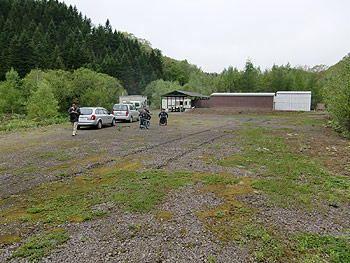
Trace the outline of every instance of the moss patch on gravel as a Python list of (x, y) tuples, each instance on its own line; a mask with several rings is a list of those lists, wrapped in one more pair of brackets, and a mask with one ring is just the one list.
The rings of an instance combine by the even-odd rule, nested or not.
[(15, 234), (11, 234), (9, 235), (0, 235), (0, 244), (10, 244), (15, 242), (19, 242), (21, 239), (21, 237)]
[(251, 193), (255, 190), (251, 186), (252, 181), (253, 182), (257, 180), (254, 178), (244, 177), (238, 178), (233, 175), (227, 173), (220, 175), (207, 175), (201, 176), (201, 181), (207, 185), (199, 191), (202, 193), (213, 192), (218, 196), (224, 198), (224, 203), (213, 208), (210, 208), (203, 211), (199, 211), (195, 214), (204, 220), (203, 221), (213, 234), (221, 241), (241, 240), (241, 232), (244, 226), (249, 223), (249, 220), (256, 211), (238, 199), (239, 196)]
[(165, 211), (161, 211), (157, 213), (156, 217), (158, 221), (165, 221), (169, 220), (173, 217), (174, 213)]

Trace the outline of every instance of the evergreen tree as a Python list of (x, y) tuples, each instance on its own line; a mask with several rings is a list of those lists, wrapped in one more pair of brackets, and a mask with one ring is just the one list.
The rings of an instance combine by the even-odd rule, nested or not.
[(249, 59), (246, 61), (244, 73), (242, 75), (240, 81), (240, 91), (243, 92), (253, 92), (257, 90), (257, 86), (258, 72), (256, 68), (254, 66), (250, 59)]
[(9, 52), (9, 63), (18, 73), (22, 77), (29, 73), (32, 68), (34, 68), (35, 64), (34, 50), (33, 45), (29, 37), (28, 32), (24, 31), (21, 35), (14, 37), (11, 42)]

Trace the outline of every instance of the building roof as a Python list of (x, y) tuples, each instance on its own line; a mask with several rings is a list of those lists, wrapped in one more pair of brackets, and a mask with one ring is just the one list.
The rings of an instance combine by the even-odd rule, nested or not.
[(206, 96), (199, 93), (194, 92), (184, 91), (175, 90), (175, 91), (170, 92), (166, 94), (162, 95), (162, 97), (190, 97), (205, 98), (209, 98), (209, 96)]
[(310, 94), (313, 92), (309, 91), (277, 91), (277, 94)]
[(275, 93), (212, 93), (211, 96), (275, 96)]

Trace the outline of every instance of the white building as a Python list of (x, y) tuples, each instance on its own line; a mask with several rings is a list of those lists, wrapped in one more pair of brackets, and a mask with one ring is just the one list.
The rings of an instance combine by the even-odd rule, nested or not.
[(280, 111), (310, 111), (311, 109), (311, 91), (278, 91), (274, 99), (274, 109)]

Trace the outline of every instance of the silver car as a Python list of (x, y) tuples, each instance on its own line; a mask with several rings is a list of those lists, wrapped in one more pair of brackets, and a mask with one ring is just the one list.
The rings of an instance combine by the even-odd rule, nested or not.
[(114, 116), (116, 120), (123, 120), (131, 122), (135, 121), (139, 121), (139, 111), (137, 110), (136, 109), (134, 105), (130, 104), (116, 104), (113, 106), (113, 110), (112, 113)]
[(81, 115), (80, 113), (78, 124), (78, 129), (82, 126), (94, 126), (98, 129), (101, 129), (103, 125), (111, 124), (109, 125), (114, 126), (115, 126), (115, 117), (111, 114), (104, 108), (100, 107), (81, 107), (83, 108), (80, 108)]

